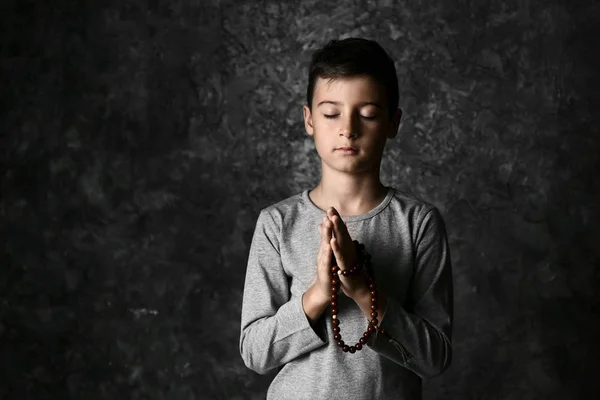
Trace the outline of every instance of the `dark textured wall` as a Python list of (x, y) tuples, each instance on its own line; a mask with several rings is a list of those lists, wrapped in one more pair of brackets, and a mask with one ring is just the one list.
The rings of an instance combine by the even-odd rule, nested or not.
[(387, 144), (381, 181), (436, 204), (446, 218), (455, 274), (454, 362), (444, 375), (424, 383), (427, 399), (559, 399), (600, 397), (597, 378), (600, 329), (598, 325), (599, 197), (599, 99), (598, 4), (592, 1), (361, 1), (168, 1), (39, 2), (11, 0), (1, 5), (1, 106), (0, 399), (260, 399), (273, 376), (259, 376), (244, 367), (238, 351), (241, 296), (250, 241), (259, 209), (318, 184), (320, 169), (317, 155), (300, 119), (310, 52), (333, 37), (362, 36), (378, 40), (396, 60), (405, 119), (398, 137)]

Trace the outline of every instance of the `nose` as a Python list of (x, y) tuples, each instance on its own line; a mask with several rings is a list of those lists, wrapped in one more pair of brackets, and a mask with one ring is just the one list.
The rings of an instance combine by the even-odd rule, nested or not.
[(357, 136), (359, 132), (358, 133), (359, 128), (358, 119), (356, 114), (352, 112), (347, 114), (341, 119), (340, 134), (347, 137)]

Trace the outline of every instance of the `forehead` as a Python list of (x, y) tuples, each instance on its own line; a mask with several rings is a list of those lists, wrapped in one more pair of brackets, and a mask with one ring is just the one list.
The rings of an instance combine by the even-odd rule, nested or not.
[(314, 100), (320, 100), (332, 98), (353, 99), (359, 98), (366, 101), (383, 101), (385, 97), (385, 88), (373, 78), (369, 76), (364, 76), (359, 76), (336, 78), (332, 79), (319, 77), (316, 82), (314, 92)]

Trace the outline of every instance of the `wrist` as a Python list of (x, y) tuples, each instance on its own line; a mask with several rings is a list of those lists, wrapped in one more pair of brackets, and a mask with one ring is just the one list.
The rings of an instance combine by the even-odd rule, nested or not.
[(364, 305), (368, 307), (370, 305), (371, 299), (370, 293), (369, 289), (365, 286), (365, 287), (358, 289), (350, 296), (349, 297), (353, 300), (360, 306)]
[(331, 300), (331, 293), (328, 291), (325, 293), (316, 281), (307, 291), (313, 302), (317, 305), (321, 307), (326, 308)]
[(302, 296), (302, 305), (306, 315), (308, 318), (311, 324), (314, 324), (323, 313), (329, 304), (330, 298), (325, 296), (314, 283)]
[(371, 293), (367, 288), (354, 295), (352, 298), (362, 311), (366, 318), (370, 320), (372, 317), (371, 313), (374, 311), (377, 311), (377, 315), (380, 323), (386, 306), (386, 299), (385, 295), (381, 292), (377, 290), (376, 303), (376, 310), (371, 309), (372, 303), (372, 298)]

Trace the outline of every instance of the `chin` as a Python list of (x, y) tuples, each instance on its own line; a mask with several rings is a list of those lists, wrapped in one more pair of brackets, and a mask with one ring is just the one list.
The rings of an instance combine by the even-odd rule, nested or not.
[(365, 163), (360, 160), (355, 160), (348, 162), (349, 161), (344, 162), (340, 162), (336, 159), (335, 162), (329, 162), (323, 161), (329, 169), (344, 173), (363, 173), (369, 170), (369, 166)]

